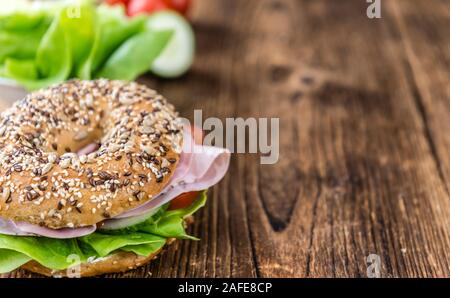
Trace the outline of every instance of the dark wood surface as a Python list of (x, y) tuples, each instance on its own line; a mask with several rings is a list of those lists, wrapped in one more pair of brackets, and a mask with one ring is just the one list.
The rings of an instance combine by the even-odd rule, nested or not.
[[(165, 81), (147, 77), (140, 79), (169, 97), (185, 117), (193, 118), (193, 108), (202, 109), (204, 117), (280, 117), (280, 161), (275, 165), (260, 165), (258, 155), (234, 155), (228, 175), (220, 184), (212, 188), (207, 206), (197, 214), (189, 232), (201, 238), (198, 242), (179, 240), (148, 266), (123, 274), (109, 275), (120, 277), (365, 277), (367, 269), (366, 257), (371, 254), (380, 255), (382, 277), (450, 277), (450, 99), (450, 6), (448, 0), (382, 0), (382, 19), (368, 19), (366, 15), (367, 1), (355, 0), (331, 1), (319, 0), (198, 0), (192, 17), (198, 40), (198, 56), (192, 71), (181, 79)], [(18, 270), (9, 276), (35, 276)]]

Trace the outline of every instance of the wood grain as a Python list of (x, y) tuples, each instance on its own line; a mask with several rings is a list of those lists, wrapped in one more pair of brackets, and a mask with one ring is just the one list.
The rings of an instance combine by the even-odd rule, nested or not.
[[(367, 255), (380, 255), (382, 277), (450, 277), (450, 129), (448, 119), (450, 115), (450, 31), (450, 10), (447, 1), (382, 1), (382, 19), (367, 19), (365, 1), (353, 0), (338, 1), (278, 0), (198, 0), (194, 11), (193, 21), (198, 40), (198, 56), (192, 71), (181, 79), (165, 81), (146, 76), (140, 80), (159, 90), (173, 101), (183, 116), (193, 118), (193, 109), (202, 109), (204, 117), (280, 117), (280, 159), (276, 165), (259, 165), (259, 156), (248, 154), (234, 155), (229, 173), (221, 183), (210, 190), (210, 201), (198, 214), (189, 232), (201, 238), (199, 242), (177, 241), (160, 258), (147, 266), (125, 274), (108, 275), (115, 277), (367, 277)], [(9, 276), (35, 276), (18, 270)]]

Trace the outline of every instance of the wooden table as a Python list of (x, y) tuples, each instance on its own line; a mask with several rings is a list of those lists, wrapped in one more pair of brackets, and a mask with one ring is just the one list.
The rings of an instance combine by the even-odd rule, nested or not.
[[(259, 156), (250, 154), (234, 155), (228, 175), (220, 184), (211, 189), (208, 205), (198, 215), (189, 232), (201, 238), (199, 242), (179, 241), (169, 247), (161, 257), (146, 267), (113, 277), (367, 277), (367, 257), (372, 254), (379, 255), (382, 277), (450, 277), (450, 99), (450, 7), (448, 1), (382, 0), (382, 19), (368, 19), (366, 15), (367, 2), (359, 0), (330, 1), (320, 0), (198, 0), (192, 17), (198, 40), (198, 56), (192, 71), (182, 79), (165, 81), (148, 77), (140, 79), (169, 97), (185, 117), (193, 118), (193, 108), (203, 109), (203, 117), (280, 117), (280, 159), (276, 165), (260, 165)], [(20, 270), (10, 276), (31, 276)]]

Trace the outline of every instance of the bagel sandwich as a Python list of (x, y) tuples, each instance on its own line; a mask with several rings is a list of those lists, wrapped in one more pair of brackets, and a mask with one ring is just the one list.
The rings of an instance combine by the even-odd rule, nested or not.
[(195, 144), (189, 128), (184, 125), (173, 106), (157, 92), (137, 83), (101, 79), (93, 81), (74, 80), (31, 93), (0, 115), (0, 273), (5, 273), (21, 268), (49, 276), (90, 276), (130, 270), (148, 263), (170, 242), (176, 239), (197, 239), (186, 232), (187, 225), (192, 219), (192, 215), (206, 203), (206, 190), (220, 181), (228, 169), (230, 154), (226, 149)]

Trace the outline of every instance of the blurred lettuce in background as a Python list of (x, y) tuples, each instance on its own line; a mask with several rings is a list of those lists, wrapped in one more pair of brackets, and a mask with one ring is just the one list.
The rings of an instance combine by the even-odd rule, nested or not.
[(174, 31), (169, 29), (159, 30), (151, 29), (146, 24), (149, 16), (139, 16), (131, 19), (126, 17), (122, 6), (95, 6), (92, 0), (75, 0), (35, 5), (30, 5), (21, 1), (17, 2), (15, 7), (9, 6), (7, 10), (0, 10), (0, 76), (15, 80), (29, 90), (34, 90), (67, 80), (76, 77), (83, 79), (90, 79), (100, 77), (114, 79), (132, 80), (149, 70), (153, 62), (161, 53), (170, 41)]

